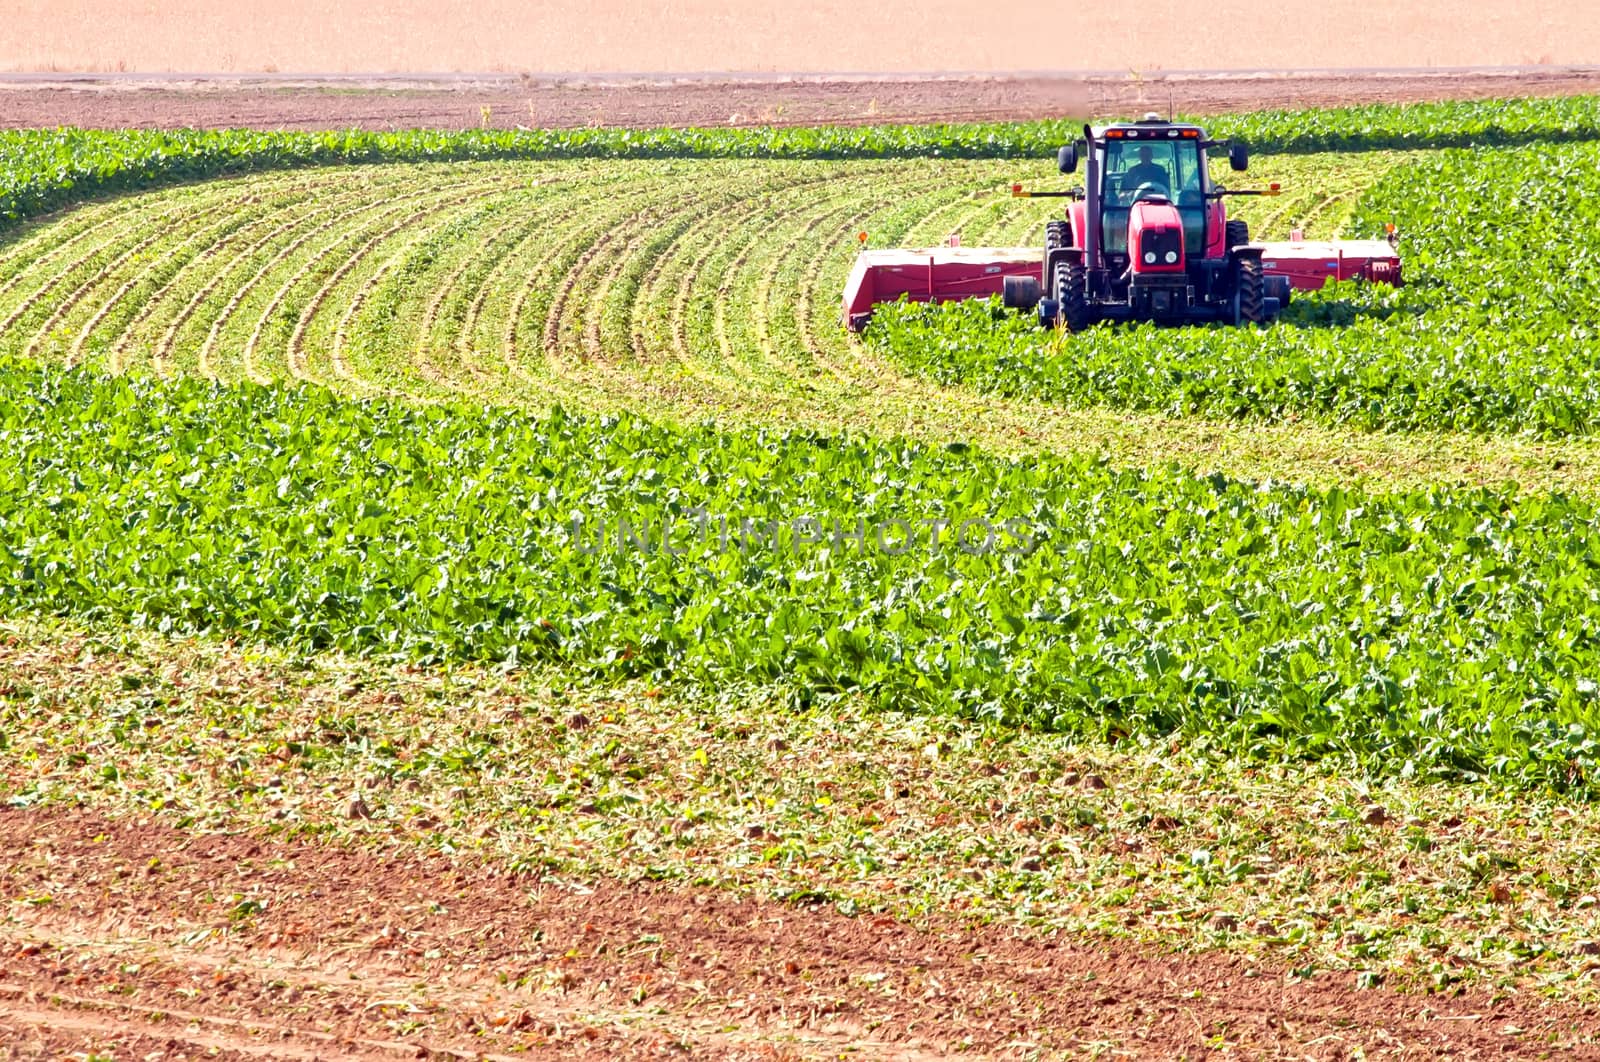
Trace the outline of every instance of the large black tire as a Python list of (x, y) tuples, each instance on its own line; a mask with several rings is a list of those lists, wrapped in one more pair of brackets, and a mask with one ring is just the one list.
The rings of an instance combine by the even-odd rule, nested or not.
[(1264, 281), (1261, 263), (1258, 258), (1240, 258), (1237, 264), (1236, 278), (1240, 323), (1262, 324), (1267, 322), (1264, 304)]
[(1056, 265), (1052, 285), (1052, 294), (1059, 304), (1058, 325), (1072, 332), (1083, 331), (1090, 323), (1090, 310), (1087, 298), (1086, 271), (1082, 265), (1060, 262)]
[(1030, 311), (1036, 308), (1042, 296), (1041, 285), (1038, 277), (1013, 275), (1004, 277), (1002, 291), (1002, 303), (1006, 309), (1021, 311)]
[(1247, 222), (1240, 220), (1227, 220), (1225, 224), (1225, 244), (1230, 251), (1236, 247), (1249, 244), (1250, 236)]
[(1264, 280), (1264, 294), (1269, 298), (1278, 298), (1281, 308), (1287, 308), (1292, 301), (1293, 291), (1292, 285), (1288, 277), (1280, 274), (1266, 276)]
[(1053, 281), (1052, 258), (1058, 249), (1069, 246), (1070, 236), (1070, 228), (1067, 222), (1060, 220), (1048, 221), (1045, 227), (1043, 260), (1042, 265), (1042, 281), (1048, 287)]

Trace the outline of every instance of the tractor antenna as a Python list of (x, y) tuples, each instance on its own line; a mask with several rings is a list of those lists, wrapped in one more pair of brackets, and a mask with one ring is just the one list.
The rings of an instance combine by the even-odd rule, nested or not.
[(1169, 105), (1168, 122), (1171, 123), (1174, 119), (1174, 91), (1169, 81)]

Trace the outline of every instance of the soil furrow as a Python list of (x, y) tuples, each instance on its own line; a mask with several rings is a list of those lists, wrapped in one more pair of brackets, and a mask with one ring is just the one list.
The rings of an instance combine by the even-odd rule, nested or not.
[(423, 854), (403, 844), (366, 849), (104, 818), (83, 810), (37, 809), (0, 813), (0, 882), (11, 899), (3, 932), (10, 954), (0, 1000), (0, 1028), (78, 1021), (87, 1037), (113, 1016), (134, 1035), (206, 1037), (190, 1043), (248, 1055), (255, 1044), (379, 1055), (401, 1042), (414, 1052), (633, 1056), (684, 1043), (695, 1057), (737, 1057), (761, 1045), (779, 1045), (792, 1057), (837, 1057), (840, 1052), (915, 1060), (958, 1049), (969, 1057), (1014, 1056), (1022, 1045), (1044, 1052), (1130, 1051), (1151, 1058), (1227, 1048), (1236, 1054), (1418, 1058), (1589, 1052), (1596, 1044), (1594, 1012), (1515, 996), (1414, 996), (1352, 987), (1347, 974), (1301, 975), (1237, 955), (1168, 956), (1112, 939), (1093, 942), (935, 918), (919, 928), (882, 916), (847, 917), (830, 909), (769, 903), (722, 892), (607, 882), (563, 883), (507, 873), (491, 862)]

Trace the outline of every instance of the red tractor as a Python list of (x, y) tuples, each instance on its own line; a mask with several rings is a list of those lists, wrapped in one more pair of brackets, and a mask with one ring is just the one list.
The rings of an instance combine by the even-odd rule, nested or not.
[(1289, 302), (1293, 288), (1318, 289), (1330, 279), (1359, 278), (1398, 285), (1402, 278), (1392, 227), (1387, 240), (1308, 242), (1295, 233), (1287, 243), (1251, 243), (1245, 222), (1227, 219), (1223, 200), (1232, 195), (1278, 195), (1276, 183), (1265, 190), (1233, 191), (1211, 182), (1207, 152), (1225, 148), (1232, 170), (1246, 170), (1249, 156), (1245, 145), (1210, 139), (1202, 128), (1149, 115), (1139, 122), (1084, 128), (1084, 138), (1059, 149), (1059, 171), (1069, 175), (1085, 162), (1085, 186), (1062, 192), (1029, 192), (1013, 185), (1013, 195), (1071, 199), (1065, 218), (1046, 224), (1044, 253), (1024, 248), (940, 248), (923, 251), (862, 251), (844, 294), (845, 321), (853, 330), (864, 326), (874, 305), (904, 297), (921, 302), (1001, 294), (1008, 308), (1036, 312), (1042, 324), (1080, 330), (1098, 321), (1270, 323)]

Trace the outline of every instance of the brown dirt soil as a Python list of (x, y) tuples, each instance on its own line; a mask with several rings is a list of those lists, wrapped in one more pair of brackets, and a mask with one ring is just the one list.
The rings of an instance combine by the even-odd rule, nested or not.
[(373, 72), (380, 71), (684, 72), (743, 71), (862, 72), (1259, 69), (1275, 68), (1499, 66), (1600, 61), (1600, 21), (1582, 0), (1435, 0), (1375, 4), (1359, 0), (1267, 5), (1241, 0), (1146, 0), (1138, 4), (1062, 4), (1053, 0), (1010, 0), (1002, 4), (923, 0), (915, 4), (871, 4), (842, 0), (676, 0), (668, 4), (642, 4), (628, 0), (485, 0), (444, 5), (434, 0), (278, 0), (262, 5), (191, 0), (135, 3), (124, 0), (14, 0), (0, 22), (0, 68), (12, 70)]
[(101, 79), (0, 81), (0, 127), (244, 127), (265, 129), (534, 127), (629, 126), (727, 126), (1036, 119), (1051, 117), (1126, 116), (1150, 109), (1206, 113), (1361, 103), (1600, 93), (1600, 69), (1500, 73), (1178, 77), (1167, 79), (1024, 77), (631, 81), (612, 83), (505, 78), (430, 81), (367, 79), (352, 83), (226, 79), (174, 81)]
[(120, 1058), (654, 1057), (739, 1058), (867, 1057), (929, 1060), (960, 1049), (969, 1057), (1032, 1057), (1040, 1052), (1169, 1058), (1229, 1053), (1249, 1057), (1378, 1058), (1599, 1057), (1600, 1013), (1521, 997), (1403, 995), (1323, 973), (1304, 978), (1236, 956), (1167, 956), (1131, 944), (1053, 939), (944, 921), (925, 926), (647, 884), (582, 884), (513, 876), (481, 863), (406, 850), (369, 851), (258, 836), (196, 833), (148, 822), (104, 819), (86, 810), (0, 810), (0, 881), (8, 906), (0, 931), (0, 1051), (19, 1058), (97, 1052)]

